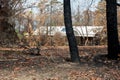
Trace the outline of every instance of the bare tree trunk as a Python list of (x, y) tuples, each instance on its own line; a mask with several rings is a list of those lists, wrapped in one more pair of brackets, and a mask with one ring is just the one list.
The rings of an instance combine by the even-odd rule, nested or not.
[(79, 62), (80, 61), (79, 58), (79, 54), (77, 45), (76, 41), (73, 30), (71, 17), (71, 13), (70, 0), (64, 0), (64, 21), (66, 29), (66, 33), (69, 45), (70, 53), (71, 57), (71, 61), (74, 62)]
[(111, 59), (117, 59), (118, 55), (119, 45), (118, 37), (117, 22), (117, 11), (116, 0), (106, 0), (106, 5), (107, 3), (106, 7), (107, 11), (106, 9), (107, 14), (106, 12), (107, 20), (107, 30), (108, 44), (108, 58)]

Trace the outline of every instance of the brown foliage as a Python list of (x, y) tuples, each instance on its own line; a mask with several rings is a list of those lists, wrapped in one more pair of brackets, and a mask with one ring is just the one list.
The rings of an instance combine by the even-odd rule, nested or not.
[(58, 46), (62, 46), (66, 44), (64, 43), (68, 43), (66, 41), (66, 37), (64, 35), (63, 37), (61, 33), (56, 33), (53, 37), (54, 41), (54, 45)]

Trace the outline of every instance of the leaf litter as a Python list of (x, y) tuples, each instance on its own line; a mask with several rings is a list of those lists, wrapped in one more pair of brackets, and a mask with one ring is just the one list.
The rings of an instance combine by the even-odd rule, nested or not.
[(1, 50), (0, 53), (0, 80), (120, 80), (120, 60), (108, 60), (105, 55), (106, 55), (107, 51), (105, 46), (101, 47), (91, 47), (88, 46), (84, 47), (79, 47), (80, 60), (80, 64), (71, 62), (66, 60), (68, 57), (69, 59), (69, 54), (68, 47), (62, 47), (48, 48), (42, 49), (40, 53), (42, 55), (31, 55), (28, 53), (26, 54), (21, 51), (11, 51)]

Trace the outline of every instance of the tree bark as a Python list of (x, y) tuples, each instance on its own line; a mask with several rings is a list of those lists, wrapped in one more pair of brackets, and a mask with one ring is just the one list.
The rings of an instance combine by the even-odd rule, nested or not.
[(117, 59), (118, 57), (119, 44), (118, 37), (117, 21), (117, 7), (116, 2), (118, 1), (114, 0), (106, 0), (106, 10), (107, 24), (107, 31), (108, 45), (108, 58), (111, 59)]
[(79, 62), (80, 61), (79, 58), (79, 54), (77, 45), (76, 41), (73, 30), (71, 17), (71, 13), (70, 0), (64, 0), (64, 20), (66, 31), (66, 33), (69, 45), (70, 53), (72, 63), (73, 62)]

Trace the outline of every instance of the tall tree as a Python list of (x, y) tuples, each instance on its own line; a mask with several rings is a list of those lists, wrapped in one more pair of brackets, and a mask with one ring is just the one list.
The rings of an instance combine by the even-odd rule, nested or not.
[(118, 1), (114, 0), (106, 0), (106, 10), (107, 24), (107, 30), (108, 44), (108, 58), (111, 59), (117, 59), (118, 55), (119, 45), (118, 37), (117, 22), (117, 9), (116, 2)]
[(99, 26), (104, 26), (106, 29), (106, 8), (105, 4), (106, 6), (106, 2), (107, 1), (103, 0), (99, 2), (97, 8), (94, 13), (94, 25)]
[(64, 22), (65, 24), (67, 37), (69, 45), (70, 53), (71, 57), (71, 61), (74, 62), (79, 62), (80, 61), (79, 58), (79, 54), (77, 45), (76, 41), (73, 30), (71, 16), (71, 9), (70, 0), (64, 0)]

